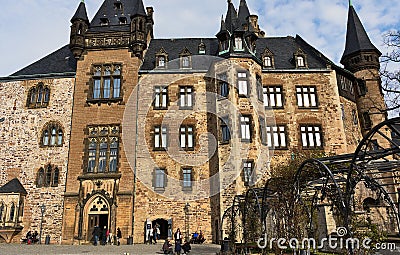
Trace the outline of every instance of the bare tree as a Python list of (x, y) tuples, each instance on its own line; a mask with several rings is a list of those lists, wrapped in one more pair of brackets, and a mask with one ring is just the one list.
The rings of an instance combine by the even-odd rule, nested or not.
[(392, 115), (398, 116), (400, 111), (400, 70), (399, 66), (400, 60), (400, 31), (392, 31), (384, 36), (384, 44), (389, 51), (381, 57), (381, 69), (382, 85), (382, 89), (385, 94), (385, 98), (387, 105), (388, 111), (392, 111)]

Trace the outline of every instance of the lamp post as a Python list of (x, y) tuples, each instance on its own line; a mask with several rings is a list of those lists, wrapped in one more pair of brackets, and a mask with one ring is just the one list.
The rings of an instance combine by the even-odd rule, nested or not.
[(186, 231), (185, 237), (185, 241), (188, 241), (189, 239), (189, 207), (190, 207), (189, 203), (186, 203), (185, 207), (184, 205), (185, 219), (185, 233)]
[(40, 229), (39, 240), (39, 244), (41, 244), (42, 234), (42, 226), (44, 213), (46, 209), (46, 207), (43, 203), (40, 207), (41, 211), (41, 216)]

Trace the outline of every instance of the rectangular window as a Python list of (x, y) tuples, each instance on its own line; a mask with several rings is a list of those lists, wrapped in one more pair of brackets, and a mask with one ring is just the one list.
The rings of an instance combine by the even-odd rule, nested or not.
[(227, 118), (224, 118), (220, 119), (221, 137), (221, 142), (224, 143), (229, 143), (231, 137), (229, 125), (229, 119)]
[(191, 189), (192, 187), (192, 169), (190, 168), (183, 168), (183, 188), (186, 189)]
[(259, 101), (263, 102), (263, 94), (262, 79), (260, 75), (256, 75), (256, 81), (257, 93), (257, 97)]
[(267, 137), (267, 144), (269, 148), (278, 149), (286, 149), (287, 147), (287, 142), (286, 127), (281, 125), (278, 125), (274, 126), (268, 126), (266, 127)]
[(238, 72), (237, 76), (238, 78), (238, 88), (239, 96), (246, 96), (246, 98), (249, 94), (249, 92), (248, 81), (247, 72)]
[(166, 87), (156, 86), (154, 89), (154, 108), (157, 109), (166, 109), (168, 105), (168, 88)]
[(296, 86), (297, 103), (299, 107), (304, 108), (309, 108), (316, 107), (318, 106), (317, 99), (317, 94), (316, 87), (314, 86)]
[(121, 99), (121, 65), (100, 65), (94, 67), (93, 79), (93, 83), (91, 96), (90, 100), (100, 100)]
[(281, 86), (266, 86), (264, 87), (263, 88), (264, 106), (267, 108), (283, 108), (283, 87)]
[(235, 50), (243, 50), (243, 43), (242, 38), (238, 37), (235, 37)]
[(240, 119), (240, 132), (242, 141), (246, 141), (250, 142), (252, 138), (251, 131), (251, 117), (249, 116), (241, 116)]
[(164, 189), (166, 186), (166, 178), (165, 169), (156, 169), (155, 171), (155, 175), (154, 188), (157, 189)]
[(119, 126), (88, 126), (89, 134), (87, 139), (88, 145), (86, 154), (87, 162), (87, 166), (86, 173), (98, 173), (117, 172), (118, 170), (119, 139)]
[(308, 125), (301, 125), (300, 128), (301, 133), (302, 147), (306, 149), (322, 149), (322, 131), (320, 126)]
[(167, 127), (156, 126), (155, 128), (154, 126), (154, 148), (157, 149), (163, 149), (163, 150), (167, 149), (168, 133)]
[(365, 112), (362, 114), (363, 118), (364, 129), (368, 129), (367, 130), (372, 128), (372, 122), (370, 116), (368, 112)]
[(261, 117), (259, 117), (259, 125), (260, 135), (260, 139), (262, 144), (266, 144), (267, 142), (266, 130), (265, 119)]
[(193, 106), (193, 101), (194, 97), (193, 92), (193, 87), (189, 86), (181, 86), (180, 89), (180, 93), (179, 106), (182, 108), (192, 108)]
[(194, 127), (192, 126), (181, 126), (180, 129), (180, 147), (185, 150), (193, 150), (194, 148)]
[(183, 56), (181, 62), (182, 60), (182, 68), (190, 68), (190, 56)]
[(272, 60), (270, 56), (265, 56), (264, 59), (264, 67), (272, 67)]
[(247, 161), (243, 162), (243, 178), (244, 184), (245, 186), (249, 186), (252, 185), (253, 179), (253, 162), (251, 161)]
[(223, 97), (228, 97), (229, 93), (229, 85), (227, 81), (227, 75), (225, 74), (223, 74), (218, 77), (218, 94)]

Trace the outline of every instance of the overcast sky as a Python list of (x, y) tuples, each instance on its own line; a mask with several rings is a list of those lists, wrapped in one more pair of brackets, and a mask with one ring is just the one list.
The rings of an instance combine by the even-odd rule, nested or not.
[[(2, 0), (2, 14), (0, 18), (0, 76), (6, 76), (30, 64), (69, 43), (70, 20), (79, 5), (80, 0), (26, 0), (10, 1)], [(260, 27), (266, 32), (267, 36), (294, 36), (298, 34), (338, 64), (344, 49), (348, 6), (348, 0), (247, 0), (251, 12), (259, 16)], [(221, 15), (226, 15), (227, 5), (227, 0), (144, 0), (145, 6), (153, 6), (155, 10), (155, 38), (196, 37), (214, 37), (219, 30)], [(352, 0), (357, 12), (361, 19), (372, 41), (380, 50), (384, 52), (382, 35), (393, 29), (400, 29), (400, 21), (399, 17), (400, 1), (396, 0)], [(91, 20), (104, 0), (85, 0), (87, 11)], [(237, 8), (240, 0), (232, 0)]]

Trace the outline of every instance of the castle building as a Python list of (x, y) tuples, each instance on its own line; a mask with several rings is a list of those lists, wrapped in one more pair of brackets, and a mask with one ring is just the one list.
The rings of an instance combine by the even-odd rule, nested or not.
[(69, 44), (13, 74), (0, 80), (1, 129), (0, 170), (0, 206), (0, 235), (6, 242), (17, 242), (27, 231), (43, 227), (43, 236), (49, 235), (54, 243), (75, 244), (90, 242), (94, 226), (107, 227), (113, 234), (119, 226), (125, 242), (146, 242), (148, 228), (159, 224), (162, 238), (170, 237), (178, 227), (186, 234), (201, 230), (208, 242), (218, 242), (222, 237), (220, 231), (221, 218), (234, 196), (268, 177), (270, 165), (280, 160), (289, 160), (295, 150), (319, 150), (331, 154), (353, 153), (363, 134), (387, 117), (372, 107), (371, 101), (384, 108), (379, 75), (379, 52), (371, 42), (353, 6), (349, 6), (348, 29), (345, 49), (341, 62), (344, 68), (337, 65), (299, 36), (276, 37), (266, 36), (259, 26), (257, 15), (251, 14), (245, 0), (241, 0), (238, 9), (228, 0), (228, 9), (216, 35), (208, 38), (156, 39), (154, 33), (153, 7), (145, 7), (142, 0), (105, 0), (90, 22), (83, 0), (71, 20)]

